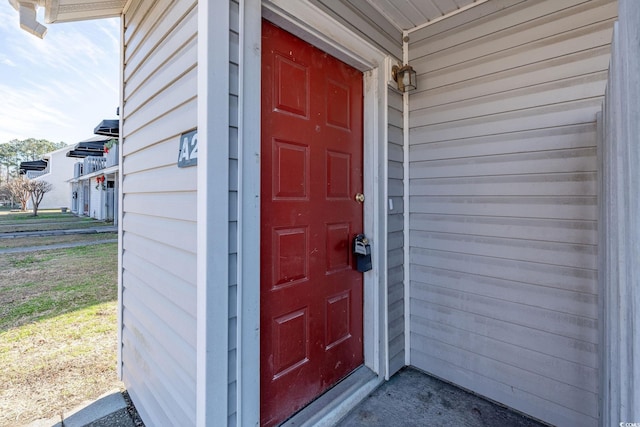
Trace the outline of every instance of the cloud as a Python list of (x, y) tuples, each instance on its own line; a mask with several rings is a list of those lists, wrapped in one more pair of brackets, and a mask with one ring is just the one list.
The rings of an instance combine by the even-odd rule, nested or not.
[(16, 67), (17, 65), (9, 58), (3, 55), (1, 55), (0, 58), (0, 64), (5, 65), (11, 67)]
[(0, 0), (0, 39), (4, 41), (0, 46), (0, 134), (0, 143), (16, 138), (21, 139), (32, 137), (72, 143), (92, 136), (93, 128), (104, 118), (114, 118), (119, 96), (119, 39), (120, 23), (119, 18), (71, 23), (49, 24), (49, 30), (44, 39), (39, 39), (19, 29), (17, 14), (6, 1)]
[(0, 30), (12, 30), (19, 27), (18, 14), (12, 7), (7, 5), (7, 6), (0, 8)]
[(14, 138), (23, 139), (34, 136), (41, 133), (58, 127), (65, 124), (65, 119), (64, 115), (55, 105), (51, 103), (52, 98), (35, 89), (29, 90), (16, 91), (4, 85), (0, 85), (0, 93), (4, 94), (2, 104), (0, 108), (0, 142), (5, 142)]

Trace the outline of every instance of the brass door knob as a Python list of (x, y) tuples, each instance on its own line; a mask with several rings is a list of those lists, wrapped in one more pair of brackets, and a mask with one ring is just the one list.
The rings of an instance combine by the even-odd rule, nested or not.
[(364, 194), (360, 193), (357, 193), (355, 196), (355, 200), (360, 203), (363, 203), (365, 199), (365, 198)]

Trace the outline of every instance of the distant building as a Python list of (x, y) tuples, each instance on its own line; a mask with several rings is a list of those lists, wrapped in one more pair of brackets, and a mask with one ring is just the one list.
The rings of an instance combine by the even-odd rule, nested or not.
[[(39, 209), (50, 209), (69, 208), (74, 214), (117, 223), (118, 201), (117, 191), (119, 167), (118, 131), (117, 120), (105, 120), (95, 128), (95, 132), (102, 134), (46, 154), (40, 160), (20, 162), (19, 172), (31, 180), (43, 180), (52, 184), (53, 189), (44, 196)], [(32, 209), (31, 200), (26, 207)]]
[[(73, 165), (75, 161), (67, 156), (69, 152), (73, 149), (73, 146), (66, 146), (55, 151), (43, 155), (41, 160), (22, 162), (19, 167), (19, 172), (29, 179), (40, 181), (46, 181), (52, 184), (52, 190), (45, 194), (39, 206), (39, 209), (51, 209), (70, 208), (72, 203), (69, 180), (73, 175)], [(27, 205), (27, 209), (32, 209), (31, 200)]]
[(78, 143), (66, 154), (70, 158), (83, 160), (75, 161), (72, 167), (72, 176), (69, 180), (71, 187), (71, 211), (78, 215), (87, 216), (100, 220), (117, 222), (117, 180), (119, 168), (118, 161), (118, 148), (117, 139), (112, 136), (98, 135)]

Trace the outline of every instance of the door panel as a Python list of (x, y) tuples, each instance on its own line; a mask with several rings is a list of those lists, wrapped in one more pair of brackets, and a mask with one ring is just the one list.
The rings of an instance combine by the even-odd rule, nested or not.
[(262, 93), (261, 230), (261, 424), (274, 426), (299, 410), (363, 363), (362, 321), (363, 277), (354, 268), (351, 241), (363, 228), (363, 208), (353, 197), (363, 191), (362, 169), (363, 159), (362, 120), (363, 82), (360, 72), (265, 21), (263, 25)]

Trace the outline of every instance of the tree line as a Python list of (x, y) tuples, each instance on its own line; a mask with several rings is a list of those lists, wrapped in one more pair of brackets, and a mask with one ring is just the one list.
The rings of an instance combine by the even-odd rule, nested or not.
[(0, 143), (0, 185), (5, 184), (12, 178), (17, 177), (19, 173), (19, 166), (21, 162), (40, 160), (44, 154), (57, 150), (66, 146), (67, 144), (63, 142), (52, 142), (45, 139), (28, 138), (23, 140), (14, 139), (5, 143)]

